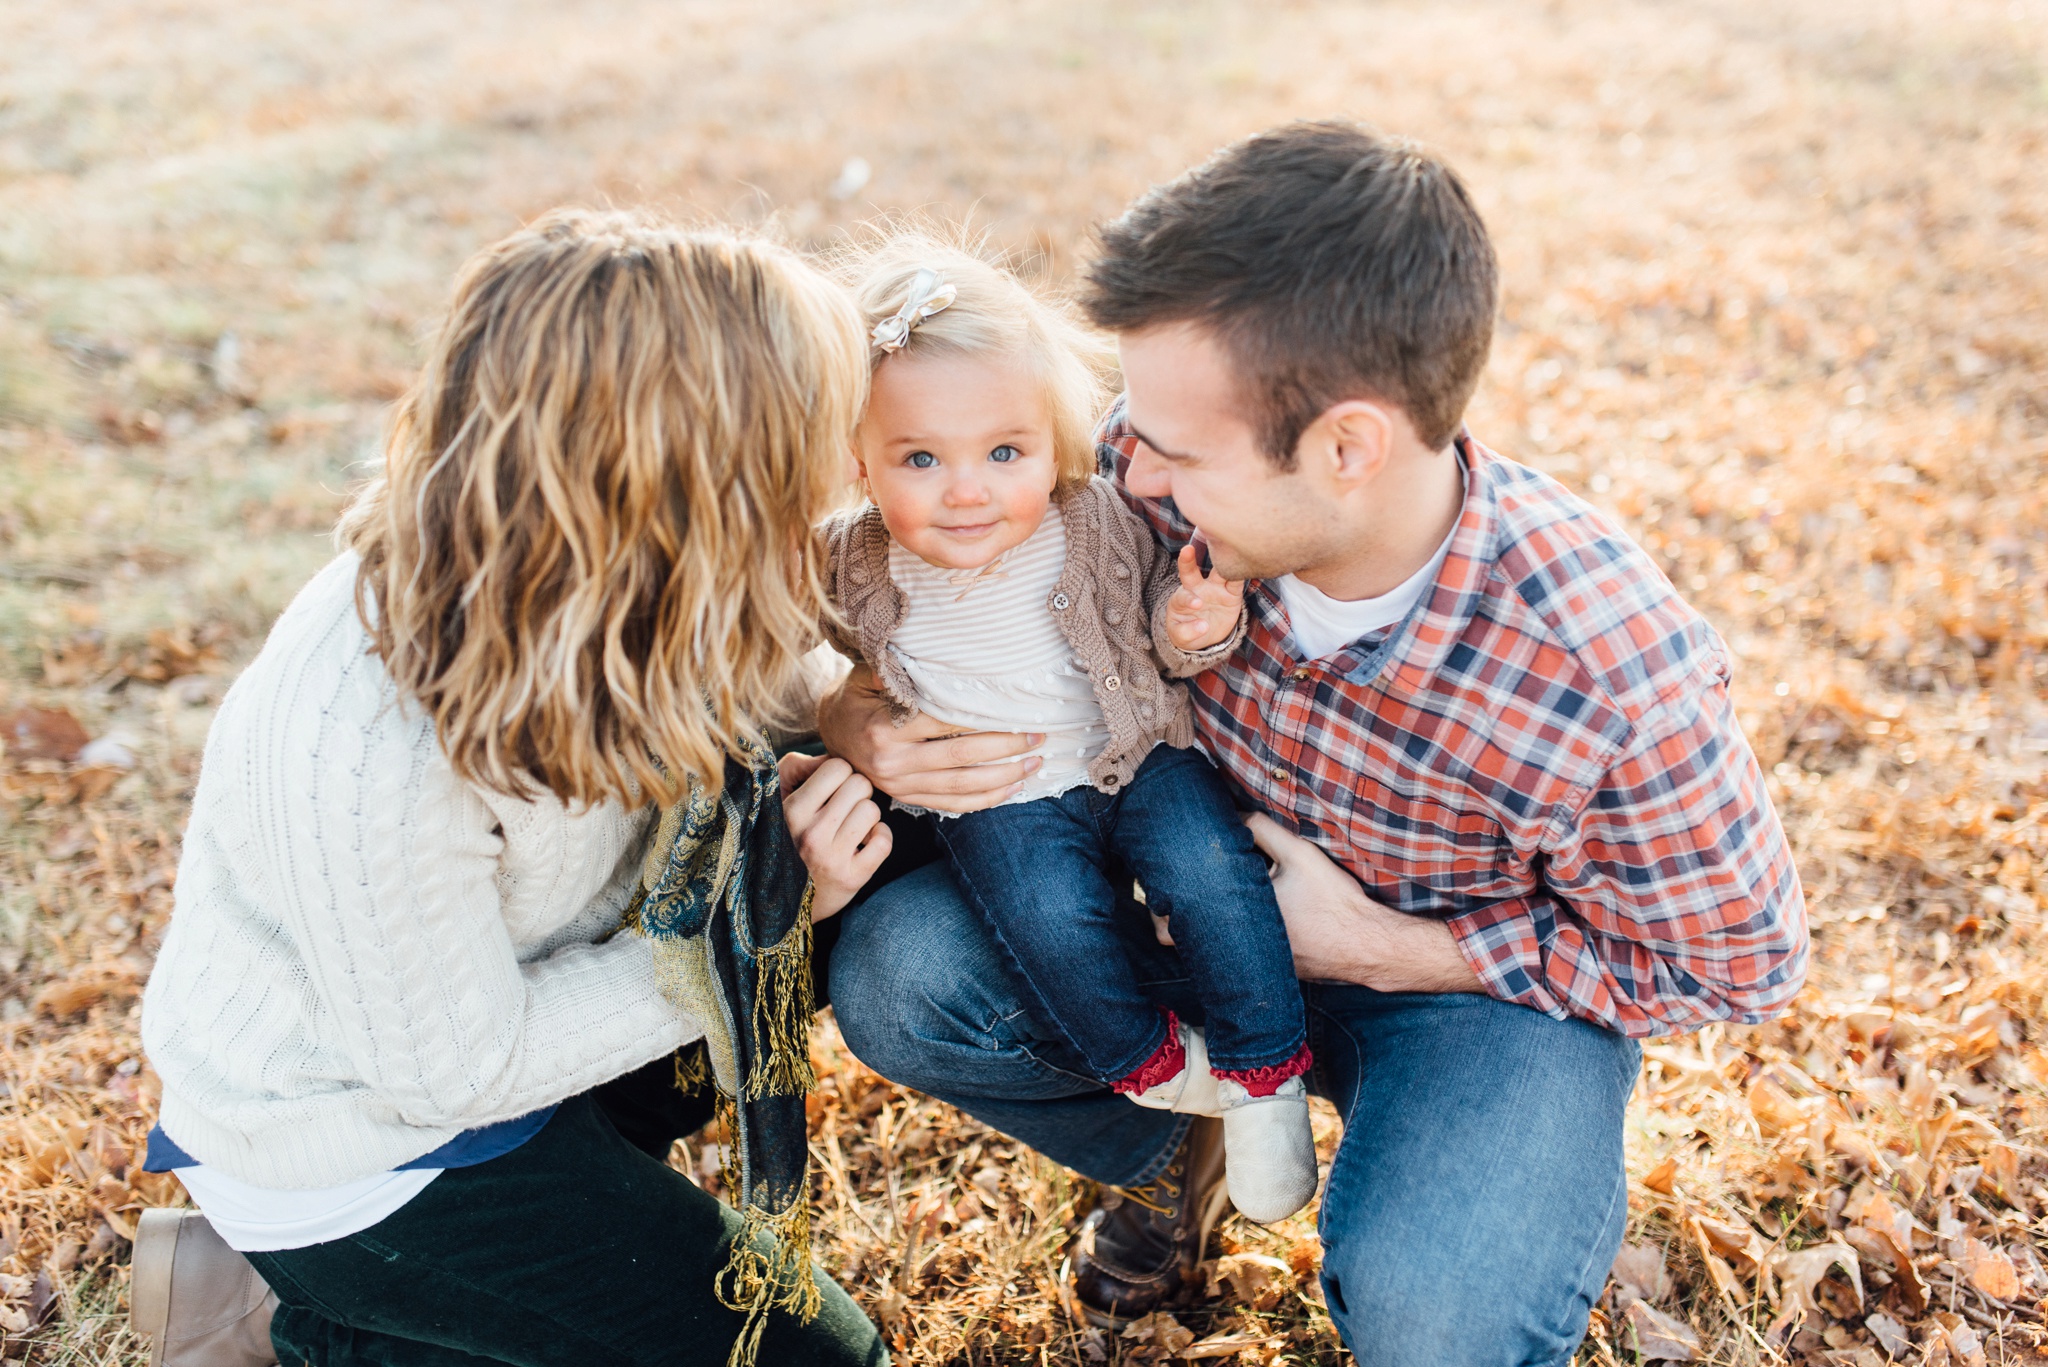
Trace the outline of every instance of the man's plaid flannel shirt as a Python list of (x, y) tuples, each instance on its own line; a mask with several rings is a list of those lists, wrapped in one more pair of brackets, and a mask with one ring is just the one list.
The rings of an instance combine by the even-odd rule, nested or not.
[[(1783, 1011), (1802, 985), (1809, 950), (1802, 893), (1780, 823), (1729, 703), (1726, 647), (1643, 552), (1604, 515), (1543, 474), (1498, 456), (1462, 433), (1456, 445), (1467, 467), (1465, 504), (1437, 582), (1400, 627), (1315, 661), (1296, 659), (1282, 602), (1264, 583), (1248, 585), (1248, 636), (1223, 664), (1189, 681), (1199, 737), (1229, 776), (1264, 809), (1325, 850), (1384, 905), (1445, 921), (1489, 993), (1563, 1018), (1581, 1017), (1632, 1036), (1669, 1035), (1716, 1021), (1757, 1022)], [(1136, 440), (1117, 405), (1098, 432), (1099, 452), (1122, 486)], [(1134, 498), (1124, 496), (1170, 548), (1192, 536), (1171, 501)]]

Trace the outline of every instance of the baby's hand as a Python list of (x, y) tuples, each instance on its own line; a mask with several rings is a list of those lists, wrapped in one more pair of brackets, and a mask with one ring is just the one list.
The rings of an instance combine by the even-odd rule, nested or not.
[(843, 909), (882, 863), (891, 846), (891, 831), (881, 819), (869, 782), (842, 759), (789, 754), (778, 762), (784, 792), (783, 815), (814, 884), (812, 920), (821, 921)]
[(1180, 650), (1196, 652), (1219, 644), (1231, 634), (1242, 610), (1244, 581), (1226, 579), (1201, 571), (1193, 545), (1183, 547), (1176, 562), (1181, 584), (1167, 604), (1167, 636)]

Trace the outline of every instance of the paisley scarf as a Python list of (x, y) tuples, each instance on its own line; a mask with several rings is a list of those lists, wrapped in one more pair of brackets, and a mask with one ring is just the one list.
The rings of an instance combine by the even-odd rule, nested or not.
[[(731, 1367), (753, 1363), (770, 1310), (787, 1310), (808, 1323), (821, 1305), (811, 1268), (805, 1095), (816, 1082), (807, 1047), (813, 1002), (810, 956), (813, 889), (783, 817), (774, 755), (764, 747), (748, 746), (743, 761), (727, 758), (722, 791), (708, 795), (697, 785), (663, 815), (644, 865), (641, 891), (626, 912), (626, 925), (653, 941), (660, 990), (705, 1027), (704, 1050), (693, 1054), (697, 1076), (679, 1062), (678, 1085), (688, 1089), (711, 1082), (726, 1126), (725, 1187), (742, 1215), (742, 1229), (715, 1287), (720, 1301), (746, 1317), (729, 1359)], [(707, 1057), (711, 1076), (700, 1076)]]

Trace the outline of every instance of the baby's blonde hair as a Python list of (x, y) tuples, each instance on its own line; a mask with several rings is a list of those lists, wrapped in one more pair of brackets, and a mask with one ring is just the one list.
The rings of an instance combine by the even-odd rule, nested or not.
[(821, 554), (808, 530), (838, 498), (844, 455), (870, 379), (859, 324), (845, 293), (788, 250), (719, 231), (688, 231), (634, 214), (554, 212), (475, 256), (465, 267), (417, 382), (396, 408), (384, 474), (353, 503), (340, 536), (361, 558), (356, 597), (376, 654), (404, 693), (425, 706), (455, 773), (484, 787), (524, 795), (536, 784), (567, 800), (672, 801), (688, 778), (717, 790), (725, 758), (779, 717), (824, 606)]
[(874, 365), (884, 364), (891, 355), (1008, 355), (1030, 366), (1042, 384), (1053, 437), (1058, 489), (1064, 493), (1084, 484), (1098, 470), (1093, 430), (1107, 393), (1102, 376), (1111, 359), (1108, 345), (1074, 318), (1063, 304), (1038, 294), (975, 248), (927, 229), (884, 224), (838, 256), (837, 269), (850, 288), (869, 331), (902, 308), (921, 270), (931, 270), (956, 291), (952, 304), (916, 325), (898, 353), (886, 353), (870, 345)]

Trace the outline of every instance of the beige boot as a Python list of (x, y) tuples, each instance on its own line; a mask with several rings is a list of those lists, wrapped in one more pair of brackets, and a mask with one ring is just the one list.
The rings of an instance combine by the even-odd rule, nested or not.
[(199, 1211), (162, 1208), (142, 1212), (134, 1244), (131, 1284), (131, 1326), (152, 1341), (149, 1367), (267, 1367), (278, 1362), (268, 1332), (278, 1300), (246, 1257), (227, 1246)]

